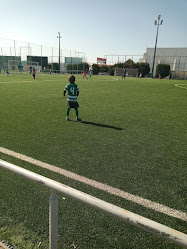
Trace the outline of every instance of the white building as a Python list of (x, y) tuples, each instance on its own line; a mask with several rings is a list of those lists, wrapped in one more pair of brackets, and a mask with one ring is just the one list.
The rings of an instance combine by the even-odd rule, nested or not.
[[(173, 71), (187, 71), (187, 48), (157, 48), (156, 50), (155, 63), (154, 67), (154, 71), (153, 75), (155, 75), (156, 67), (159, 64), (169, 64), (170, 66), (170, 70)], [(147, 48), (146, 53), (144, 53), (144, 55), (142, 59), (140, 59), (140, 62), (144, 62), (149, 63), (150, 67), (150, 72), (152, 72), (153, 61), (154, 55), (154, 48)]]

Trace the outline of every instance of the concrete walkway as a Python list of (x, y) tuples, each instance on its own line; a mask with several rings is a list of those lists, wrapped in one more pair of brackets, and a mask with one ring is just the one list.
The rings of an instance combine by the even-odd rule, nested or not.
[(13, 246), (8, 246), (3, 243), (0, 241), (0, 249), (13, 249)]

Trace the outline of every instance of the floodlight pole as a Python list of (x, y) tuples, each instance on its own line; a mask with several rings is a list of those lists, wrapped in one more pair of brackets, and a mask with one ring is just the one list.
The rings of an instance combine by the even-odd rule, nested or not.
[(59, 38), (59, 75), (61, 73), (60, 66), (60, 41), (61, 35), (60, 37), (60, 32), (58, 32), (59, 36), (56, 37)]
[(159, 26), (162, 25), (163, 21), (164, 20), (160, 20), (161, 16), (160, 14), (158, 17), (158, 20), (155, 20), (155, 25), (157, 25), (157, 31), (155, 44), (154, 55), (153, 61), (152, 72), (152, 77), (153, 79), (154, 70), (155, 60), (156, 52), (157, 44), (158, 36)]

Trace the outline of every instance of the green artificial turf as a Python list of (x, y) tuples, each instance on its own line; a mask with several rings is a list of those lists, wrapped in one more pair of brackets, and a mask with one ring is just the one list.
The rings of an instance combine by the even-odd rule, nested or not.
[[(104, 76), (94, 76), (88, 80), (83, 80), (81, 76), (76, 76), (76, 82), (79, 86), (80, 94), (78, 98), (80, 107), (79, 112), (82, 122), (75, 122), (75, 111), (71, 109), (70, 116), (71, 121), (65, 121), (66, 105), (66, 99), (62, 98), (64, 86), (68, 83), (68, 75), (36, 75), (36, 81), (32, 80), (31, 75), (0, 76), (0, 97), (1, 115), (0, 146), (65, 169), (81, 175), (178, 210), (186, 212), (186, 120), (186, 88), (177, 88), (174, 84), (187, 84), (185, 81), (127, 78), (122, 81), (120, 77)], [(59, 196), (59, 248), (69, 248), (74, 241), (76, 248), (180, 248), (169, 242), (165, 241), (131, 226), (108, 215), (70, 199)], [(48, 190), (31, 182), (4, 170), (0, 169), (0, 239), (5, 239), (22, 249), (36, 248), (41, 241), (41, 248), (47, 248), (48, 238)], [(186, 233), (186, 223), (114, 196), (59, 175), (1, 153), (0, 158), (58, 181), (139, 214)]]

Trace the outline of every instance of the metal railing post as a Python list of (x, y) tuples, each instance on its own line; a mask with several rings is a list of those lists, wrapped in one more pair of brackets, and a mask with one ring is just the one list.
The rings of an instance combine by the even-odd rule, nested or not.
[(57, 249), (58, 239), (58, 196), (57, 196), (55, 191), (51, 190), (51, 194), (49, 198), (49, 249)]

